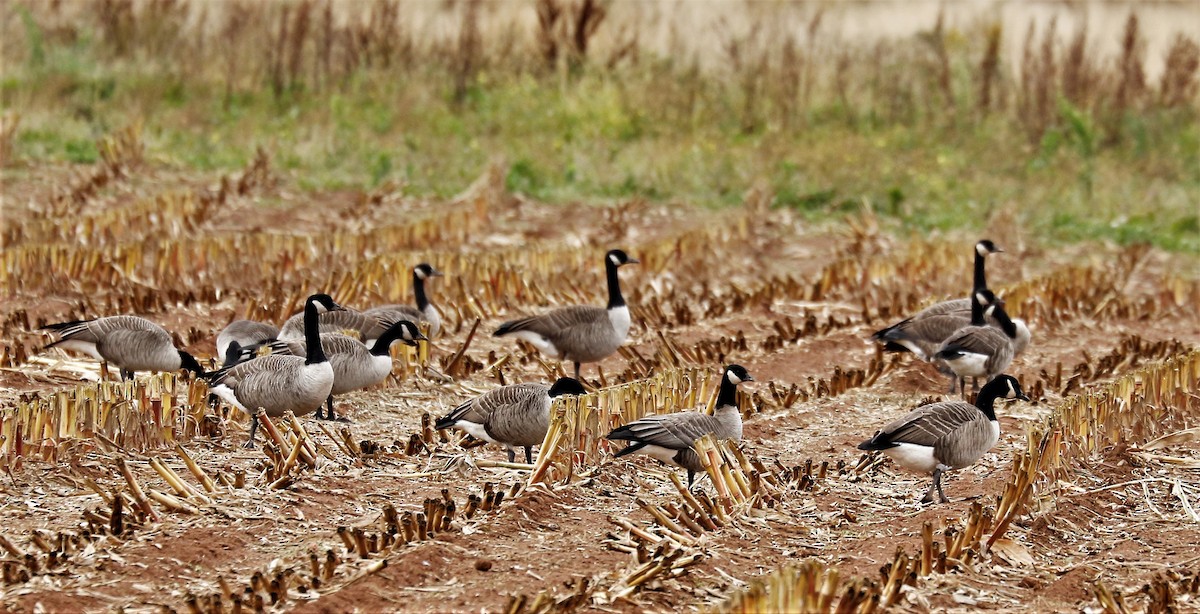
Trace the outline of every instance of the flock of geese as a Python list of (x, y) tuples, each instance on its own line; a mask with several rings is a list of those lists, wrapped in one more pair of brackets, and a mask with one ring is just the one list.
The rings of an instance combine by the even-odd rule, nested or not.
[[(442, 318), (426, 294), (425, 281), (443, 274), (425, 262), (413, 267), (414, 305), (384, 305), (361, 311), (345, 308), (324, 293), (308, 296), (303, 310), (279, 326), (242, 319), (231, 323), (218, 334), (215, 345), (224, 365), (215, 371), (205, 371), (194, 357), (174, 346), (170, 333), (157, 324), (138, 316), (120, 315), (44, 326), (59, 338), (48, 346), (81, 352), (118, 368), (123, 379), (132, 379), (137, 371), (191, 371), (208, 382), (212, 394), (253, 417), (247, 447), (254, 447), (258, 409), (275, 418), (290, 410), (299, 416), (315, 413), (318, 419), (335, 420), (333, 397), (381, 383), (392, 371), (391, 347), (396, 341), (413, 346), (427, 338), (420, 325), (434, 338), (440, 331)], [(1023, 321), (1009, 317), (1000, 298), (986, 286), (986, 257), (1003, 251), (987, 239), (974, 246), (974, 281), (969, 297), (938, 303), (873, 335), (886, 351), (909, 352), (938, 366), (965, 397), (966, 378), (986, 381), (973, 402), (947, 401), (926, 404), (887, 425), (857, 447), (863, 450), (878, 450), (908, 469), (932, 475), (933, 481), (921, 502), (946, 501), (941, 482), (943, 472), (972, 465), (998, 441), (1000, 429), (994, 410), (998, 399), (1028, 399), (1016, 379), (1002, 373), (1028, 345), (1032, 335)], [(557, 396), (586, 394), (579, 378), (581, 365), (610, 357), (627, 340), (632, 318), (621, 291), (618, 268), (640, 262), (619, 249), (607, 251), (604, 258), (608, 295), (607, 306), (567, 306), (500, 324), (493, 336), (519, 338), (549, 357), (573, 363), (574, 377), (562, 377), (552, 384), (526, 383), (502, 386), (459, 405), (435, 423), (438, 429), (459, 429), (480, 440), (505, 447), (510, 463), (522, 447), (527, 464), (532, 462), (532, 447), (542, 442), (548, 429), (551, 402)], [(615, 457), (641, 453), (686, 470), (689, 485), (703, 468), (692, 446), (697, 439), (711, 433), (718, 439), (742, 440), (742, 422), (737, 400), (737, 385), (754, 379), (742, 365), (724, 366), (713, 416), (702, 410), (653, 415), (622, 425), (606, 435), (609, 440), (629, 442)]]

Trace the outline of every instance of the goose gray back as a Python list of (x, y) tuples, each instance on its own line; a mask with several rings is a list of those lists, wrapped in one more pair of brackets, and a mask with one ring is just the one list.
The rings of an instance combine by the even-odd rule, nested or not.
[(160, 326), (146, 319), (137, 316), (121, 315), (51, 324), (46, 326), (42, 330), (50, 330), (60, 336), (58, 340), (46, 346), (81, 352), (119, 368), (123, 380), (132, 379), (136, 371), (150, 371), (159, 372), (186, 369), (197, 374), (203, 374), (203, 370), (193, 356), (175, 347), (170, 333)]
[(420, 263), (413, 268), (412, 279), (415, 305), (391, 304), (367, 309), (364, 313), (375, 317), (382, 322), (379, 326), (363, 332), (367, 344), (379, 337), (387, 327), (383, 323), (404, 320), (428, 323), (429, 337), (439, 336), (441, 321), (440, 312), (427, 297), (425, 283), (430, 278), (443, 276), (444, 274), (427, 263)]
[(334, 313), (341, 308), (328, 295), (314, 294), (306, 300), (304, 313), (306, 349), (305, 357), (274, 354), (253, 359), (206, 375), (212, 393), (252, 416), (252, 423), (247, 447), (252, 447), (258, 424), (256, 410), (261, 407), (269, 416), (277, 417), (290, 410), (298, 417), (317, 411), (328, 398), (334, 382), (334, 373), (321, 345), (318, 323), (318, 304)]
[(236, 343), (243, 348), (254, 345), (263, 343), (277, 338), (280, 330), (272, 324), (250, 320), (236, 320), (224, 327), (218, 335), (216, 341), (217, 357), (228, 361), (228, 351), (232, 343)]
[(549, 412), (553, 399), (562, 395), (582, 395), (587, 392), (578, 381), (572, 378), (560, 378), (552, 386), (536, 383), (528, 383), (505, 386), (487, 392), (457, 406), (434, 424), (439, 429), (457, 428), (480, 440), (501, 445), (506, 448), (509, 462), (514, 462), (516, 447), (524, 447), (526, 463), (532, 463), (532, 446), (540, 444), (544, 440), (549, 424)]
[(611, 250), (604, 256), (609, 299), (606, 307), (586, 306), (569, 306), (556, 309), (539, 316), (533, 316), (505, 322), (494, 332), (494, 336), (514, 336), (527, 342), (549, 357), (573, 362), (575, 379), (579, 379), (581, 363), (597, 362), (613, 354), (626, 341), (631, 324), (630, 312), (621, 292), (617, 271), (619, 267), (640, 262), (620, 250)]
[(692, 446), (697, 439), (711, 433), (718, 439), (730, 439), (740, 441), (742, 434), (742, 422), (736, 394), (737, 386), (745, 381), (753, 381), (753, 377), (741, 365), (729, 365), (724, 369), (713, 416), (702, 412), (681, 412), (649, 416), (614, 429), (605, 437), (610, 440), (625, 440), (630, 444), (614, 456), (618, 458), (633, 453), (646, 454), (664, 463), (681, 467), (687, 470), (689, 487), (693, 482), (695, 473), (703, 471), (703, 466)]
[(921, 503), (932, 503), (935, 488), (942, 504), (948, 501), (942, 490), (941, 479), (943, 472), (970, 466), (995, 445), (999, 438), (1000, 428), (994, 409), (996, 399), (1019, 399), (1028, 401), (1017, 380), (1009, 375), (1000, 375), (984, 386), (978, 396), (974, 405), (958, 401), (938, 402), (922, 406), (886, 426), (869, 439), (858, 445), (861, 450), (880, 451), (908, 469), (933, 475), (932, 482)]

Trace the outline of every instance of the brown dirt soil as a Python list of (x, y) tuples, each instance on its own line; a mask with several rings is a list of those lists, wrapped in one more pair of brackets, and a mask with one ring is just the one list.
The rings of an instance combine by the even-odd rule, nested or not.
[[(575, 483), (531, 486), (493, 511), (458, 516), (448, 532), (362, 560), (343, 546), (338, 526), (379, 532), (386, 504), (411, 513), (446, 489), (460, 506), (487, 481), (506, 491), (525, 480), (526, 470), (473, 467), (471, 460), (502, 460), (504, 451), (490, 445), (465, 451), (447, 442), (411, 457), (401, 451), (427, 412), (435, 417), (497, 382), (497, 374), (482, 369), (452, 381), (408, 367), (377, 387), (338, 398), (338, 414), (349, 417), (353, 440), (400, 446), (370, 457), (348, 457), (307, 417), (306, 429), (334, 455), (286, 489), (272, 490), (263, 478), (264, 451), (242, 449), (247, 420), (234, 420), (223, 438), (182, 443), (208, 473), (246, 471), (246, 488), (222, 488), (192, 514), (167, 513), (122, 539), (104, 536), (57, 567), (0, 588), (0, 601), (10, 612), (187, 608), (188, 596), (219, 594), (222, 580), (239, 592), (254, 576), (288, 568), (307, 578), (311, 555), (342, 561), (333, 581), (268, 608), (309, 612), (501, 611), (515, 595), (566, 594), (584, 578), (594, 589), (581, 608), (608, 611), (676, 611), (714, 606), (758, 577), (798, 560), (815, 559), (850, 575), (876, 579), (899, 545), (914, 550), (926, 520), (939, 529), (959, 523), (974, 501), (992, 507), (1006, 484), (1013, 451), (1026, 447), (1025, 426), (1044, 419), (1063, 398), (1064, 383), (1051, 381), (1060, 364), (1064, 379), (1117, 349), (1134, 334), (1147, 342), (1178, 340), (1184, 349), (1200, 346), (1200, 320), (1192, 294), (1173, 301), (1164, 280), (1196, 268), (1196, 260), (1148, 250), (1124, 280), (1125, 295), (1104, 299), (1154, 310), (1098, 311), (1096, 304), (1057, 304), (1052, 318), (1029, 320), (1035, 342), (1009, 369), (1028, 390), (1039, 381), (1044, 397), (999, 408), (1002, 438), (977, 464), (947, 476), (948, 505), (923, 506), (916, 502), (929, 480), (885, 461), (860, 474), (834, 470), (811, 491), (794, 492), (768, 515), (706, 534), (697, 545), (705, 558), (675, 578), (656, 580), (628, 596), (615, 596), (619, 581), (638, 565), (632, 556), (606, 546), (609, 534), (625, 534), (611, 519), (649, 520), (633, 499), (663, 503), (675, 497), (664, 467), (647, 457), (611, 459)], [(877, 355), (868, 335), (884, 324), (871, 300), (955, 296), (969, 283), (970, 236), (933, 237), (954, 245), (955, 267), (902, 280), (864, 276), (808, 301), (767, 293), (739, 299), (728, 288), (758, 292), (774, 277), (812, 282), (840, 261), (902, 260), (917, 241), (849, 230), (849, 226), (810, 227), (784, 210), (715, 212), (646, 203), (547, 205), (503, 195), (492, 197), (487, 224), (462, 245), (421, 244), (394, 250), (414, 263), (448, 254), (572, 248), (590, 253), (586, 266), (561, 265), (580, 301), (603, 301), (602, 250), (620, 246), (635, 255), (689, 230), (747, 224), (743, 238), (707, 246), (679, 240), (671, 265), (630, 267), (620, 273), (631, 306), (663, 305), (663, 322), (635, 322), (628, 345), (648, 359), (664, 352), (659, 334), (686, 348), (743, 335), (747, 345), (703, 364), (716, 378), (721, 361), (742, 363), (755, 377), (756, 407), (747, 407), (744, 440), (752, 452), (791, 468), (810, 460), (852, 467), (862, 458), (855, 446), (884, 424), (929, 398), (947, 398), (945, 376), (910, 357), (885, 357), (885, 369), (873, 383), (782, 407), (765, 401), (769, 383), (784, 389), (868, 366)], [(923, 578), (901, 598), (909, 609), (1075, 610), (1095, 606), (1097, 580), (1140, 604), (1137, 592), (1157, 572), (1200, 567), (1200, 477), (1185, 463), (1200, 461), (1200, 445), (1193, 441), (1165, 450), (1179, 465), (1106, 449), (1074, 469), (1075, 479), (1043, 487), (1007, 535), (1030, 552), (1032, 565), (1010, 565), (994, 556), (963, 572)], [(114, 460), (123, 456), (146, 487), (170, 491), (148, 463), (157, 456), (193, 485), (197, 484), (172, 450), (122, 451), (90, 441), (55, 464), (29, 458), (3, 478), (0, 535), (31, 553), (30, 531), (79, 531), (83, 510), (104, 507), (87, 478), (109, 492), (126, 488)], [(356, 191), (300, 195), (278, 177), (230, 199), (190, 234), (214, 239), (284, 229), (288, 235), (367, 234), (398, 219), (436, 214), (452, 205)], [(21, 326), (92, 316), (121, 288), (94, 288), (85, 283), (53, 285), (9, 276), (3, 305), (4, 345), (29, 347), (37, 360), (0, 369), (0, 412), (14, 411), (20, 397), (72, 389), (99, 373), (93, 361), (38, 347), (49, 338)], [(462, 272), (447, 268), (429, 290), (447, 318), (447, 333), (434, 343), (432, 367), (441, 368), (464, 344), (475, 312), (483, 319), (464, 355), (486, 366), (511, 353), (500, 373), (506, 382), (545, 380), (539, 361), (510, 341), (489, 336), (499, 322), (549, 306), (519, 302), (471, 311), (452, 309), (442, 298)], [(186, 349), (207, 359), (222, 325), (243, 314), (255, 288), (212, 261), (202, 276), (221, 296), (154, 307), (141, 313), (183, 336)], [(1039, 246), (989, 262), (990, 282), (1002, 293), (1026, 280), (1118, 260), (1118, 248), (1094, 244), (1087, 248)], [(80, 206), (81, 215), (103, 216), (139, 199), (170, 191), (211, 189), (219, 180), (145, 165)], [(29, 224), (68, 172), (59, 168), (25, 172), (5, 188), (27, 203), (5, 223)], [(343, 252), (338, 260), (313, 259), (311, 271), (281, 291), (297, 294), (326, 279), (337, 288), (343, 273), (375, 255)], [(802, 323), (809, 314), (839, 326), (775, 344), (776, 325)], [(1068, 396), (1128, 373), (1145, 360), (1121, 362), (1108, 373), (1088, 369)], [(616, 355), (600, 364), (609, 384), (645, 375), (635, 363)], [(182, 281), (156, 277), (139, 282), (166, 289)], [(598, 386), (596, 366), (586, 365), (583, 378)], [(30, 235), (17, 249), (39, 243)], [(863, 321), (864, 304), (875, 321)], [(672, 304), (691, 315), (676, 317)]]

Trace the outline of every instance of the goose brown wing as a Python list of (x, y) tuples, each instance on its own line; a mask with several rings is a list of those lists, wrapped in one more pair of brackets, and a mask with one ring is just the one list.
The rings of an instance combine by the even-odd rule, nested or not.
[(986, 417), (975, 406), (962, 402), (941, 402), (923, 406), (884, 427), (871, 441), (878, 443), (907, 443), (933, 447), (941, 439), (970, 422), (981, 419), (986, 421)]
[(581, 328), (585, 329), (597, 322), (608, 324), (607, 312), (603, 307), (591, 306), (568, 306), (555, 309), (544, 314), (510, 321), (505, 323), (501, 326), (499, 334), (521, 331), (528, 331), (533, 332), (553, 340), (564, 334), (568, 334), (571, 329)]
[(644, 418), (620, 427), (608, 435), (608, 439), (620, 439), (676, 450), (690, 447), (697, 439), (718, 429), (719, 425), (715, 418), (702, 413), (689, 411)]
[(1003, 332), (996, 328), (989, 326), (968, 326), (960, 330), (945, 340), (942, 346), (942, 350), (952, 350), (980, 354), (992, 354), (1007, 346), (1011, 346), (1010, 340)]
[(169, 363), (178, 359), (178, 354), (173, 345), (170, 335), (164, 330), (156, 326), (152, 328), (131, 329), (127, 328), (115, 328), (103, 334), (96, 344), (97, 351), (112, 363), (127, 368), (138, 366), (153, 368), (157, 362)]
[(537, 395), (545, 395), (549, 388), (543, 384), (527, 383), (506, 386), (491, 390), (465, 402), (456, 407), (437, 422), (436, 428), (442, 429), (451, 427), (458, 421), (462, 420), (478, 424), (484, 424), (492, 413), (503, 407), (524, 402)]

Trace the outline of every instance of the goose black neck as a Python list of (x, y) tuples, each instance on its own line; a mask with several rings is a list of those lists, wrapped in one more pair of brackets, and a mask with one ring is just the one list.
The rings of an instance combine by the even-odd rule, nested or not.
[(987, 288), (985, 272), (985, 257), (977, 247), (975, 251), (974, 264), (974, 269), (973, 290), (977, 291)]
[(978, 293), (973, 292), (971, 298), (971, 324), (975, 326), (982, 326), (985, 324), (984, 315), (984, 308), (978, 297)]
[(975, 402), (976, 407), (990, 420), (994, 421), (997, 420), (994, 409), (995, 402), (1001, 395), (1001, 389), (997, 387), (990, 387), (985, 385), (979, 392)]
[(1017, 329), (1015, 324), (1002, 307), (998, 306), (993, 311), (992, 315), (1000, 326), (1001, 330), (1011, 339), (1017, 338)]
[(716, 409), (728, 406), (737, 406), (737, 384), (730, 381), (727, 375), (723, 376), (716, 403)]
[(379, 336), (369, 350), (370, 354), (374, 356), (384, 356), (389, 355), (390, 346), (394, 342), (402, 338), (404, 329), (399, 323), (390, 327)]
[(607, 256), (605, 260), (606, 266), (607, 281), (609, 296), (608, 305), (608, 309), (625, 306), (626, 304), (620, 291), (618, 272), (618, 266), (611, 261)]
[(428, 307), (429, 302), (425, 293), (424, 281), (418, 273), (414, 269), (413, 276), (413, 287), (417, 309), (423, 312)]
[(319, 324), (319, 314), (316, 302), (311, 300), (306, 302), (304, 313), (304, 330), (306, 346), (306, 364), (318, 364), (327, 360), (321, 342)]

